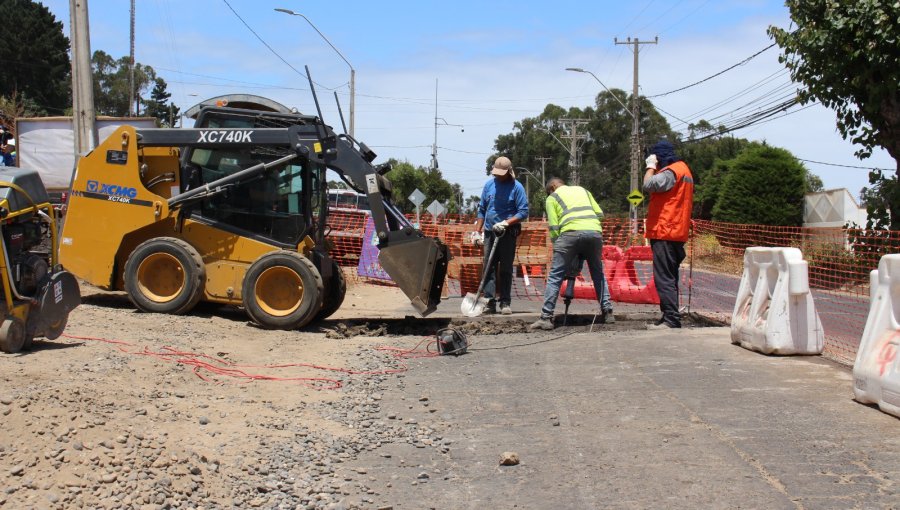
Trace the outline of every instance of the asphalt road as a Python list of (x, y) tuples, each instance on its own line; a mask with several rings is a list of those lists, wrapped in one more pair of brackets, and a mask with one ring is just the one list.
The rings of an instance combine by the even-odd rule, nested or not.
[[(641, 324), (621, 320), (588, 334), (583, 326), (540, 333), (471, 337), (473, 351), (463, 356), (413, 360), (410, 371), (395, 380), (396, 388), (386, 390), (382, 406), (389, 419), (403, 421), (408, 427), (432, 429), (449, 451), (413, 442), (388, 445), (354, 460), (354, 465), (366, 470), (378, 489), (378, 507), (474, 509), (691, 508), (900, 508), (900, 420), (852, 400), (851, 375), (848, 369), (816, 357), (767, 357), (730, 344), (728, 328), (687, 328), (662, 334), (628, 329)], [(515, 451), (522, 461), (517, 466), (498, 466), (500, 454)]]

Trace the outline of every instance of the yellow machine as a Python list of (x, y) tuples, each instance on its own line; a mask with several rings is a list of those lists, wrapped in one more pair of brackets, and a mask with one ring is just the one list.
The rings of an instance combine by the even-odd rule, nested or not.
[(342, 271), (327, 253), (328, 212), (325, 168), (335, 170), (352, 188), (368, 195), (380, 244), (379, 261), (423, 316), (431, 312), (439, 302), (449, 256), (446, 246), (416, 230), (390, 201), (391, 184), (383, 176), (391, 167), (371, 165), (376, 155), (348, 135), (336, 135), (319, 117), (216, 107), (202, 110), (193, 129), (135, 129), (124, 125), (79, 162), (69, 195), (60, 251), (62, 263), (77, 276), (101, 288), (124, 290), (137, 308), (149, 312), (187, 314), (200, 300), (242, 306), (255, 323), (270, 329), (295, 329), (332, 314), (341, 306), (346, 288)]
[(0, 274), (2, 278), (3, 300), (0, 306), (0, 352), (15, 353), (30, 347), (35, 336), (53, 340), (61, 335), (67, 323), (69, 312), (80, 304), (80, 292), (77, 280), (58, 264), (56, 251), (57, 241), (56, 222), (46, 189), (36, 171), (5, 166), (0, 171), (0, 246)]

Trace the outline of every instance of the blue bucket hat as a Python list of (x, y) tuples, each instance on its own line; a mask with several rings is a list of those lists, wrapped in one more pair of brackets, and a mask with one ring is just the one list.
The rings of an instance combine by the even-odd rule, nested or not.
[(661, 168), (681, 159), (675, 153), (674, 146), (668, 140), (661, 140), (650, 148), (650, 153), (656, 155)]

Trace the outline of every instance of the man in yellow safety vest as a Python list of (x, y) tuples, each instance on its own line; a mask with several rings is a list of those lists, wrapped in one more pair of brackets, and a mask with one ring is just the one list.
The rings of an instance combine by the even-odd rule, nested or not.
[[(596, 295), (601, 308), (599, 323), (613, 322), (612, 304), (610, 300), (602, 265), (602, 231), (600, 219), (604, 214), (589, 191), (579, 186), (567, 186), (560, 178), (552, 178), (546, 185), (547, 194), (546, 209), (551, 238), (553, 242), (553, 257), (547, 280), (544, 297), (544, 302), (539, 320), (529, 325), (529, 330), (550, 330), (554, 328), (553, 315), (560, 291), (561, 283), (567, 272), (579, 259), (587, 262)], [(577, 267), (581, 268), (580, 262)]]

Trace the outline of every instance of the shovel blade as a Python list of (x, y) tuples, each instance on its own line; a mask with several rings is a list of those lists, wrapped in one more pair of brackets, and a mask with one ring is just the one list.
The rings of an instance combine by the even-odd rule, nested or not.
[(462, 302), (460, 308), (462, 315), (469, 317), (479, 317), (484, 311), (487, 304), (487, 299), (479, 297), (471, 293), (467, 293)]

